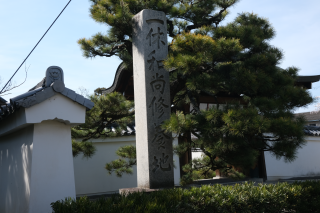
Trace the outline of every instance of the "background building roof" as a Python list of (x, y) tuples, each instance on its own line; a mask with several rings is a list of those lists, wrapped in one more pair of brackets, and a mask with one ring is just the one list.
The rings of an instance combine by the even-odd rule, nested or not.
[(308, 122), (315, 121), (320, 121), (320, 111), (318, 112), (313, 112), (297, 113), (294, 115), (298, 116), (303, 116)]
[[(113, 83), (110, 87), (103, 91), (103, 94), (107, 94), (116, 91), (122, 94), (129, 100), (134, 100), (134, 88), (133, 75), (133, 71), (128, 70), (122, 62), (118, 67), (115, 75)], [(316, 75), (312, 76), (298, 76), (295, 83), (296, 86), (301, 86), (307, 89), (311, 89), (312, 87), (312, 83), (317, 82), (320, 80), (320, 75)], [(168, 71), (171, 72), (175, 70), (176, 69), (172, 68), (174, 69)]]

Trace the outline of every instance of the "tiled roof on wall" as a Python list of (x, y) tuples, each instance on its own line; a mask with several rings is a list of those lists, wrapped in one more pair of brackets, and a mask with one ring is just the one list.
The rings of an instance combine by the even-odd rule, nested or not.
[(320, 112), (305, 112), (303, 113), (296, 113), (295, 116), (303, 116), (309, 124), (310, 125), (304, 126), (303, 132), (304, 131), (306, 135), (311, 136), (320, 136), (320, 126), (311, 126), (310, 123), (311, 122), (315, 125), (316, 122), (319, 122), (320, 125)]
[(39, 83), (34, 87), (27, 92), (13, 98), (11, 98), (9, 103), (0, 104), (0, 120), (1, 120), (12, 114), (21, 108), (28, 108), (32, 106), (40, 103), (59, 93), (85, 107), (89, 110), (94, 107), (94, 103), (88, 99), (68, 88), (64, 84), (64, 78), (63, 71), (60, 67), (52, 66), (47, 69), (46, 73), (46, 77)]
[(6, 104), (7, 101), (1, 97), (0, 98), (0, 105)]
[(299, 116), (303, 116), (306, 120), (310, 122), (313, 121), (320, 121), (320, 112), (307, 112), (303, 113), (297, 113), (294, 115)]

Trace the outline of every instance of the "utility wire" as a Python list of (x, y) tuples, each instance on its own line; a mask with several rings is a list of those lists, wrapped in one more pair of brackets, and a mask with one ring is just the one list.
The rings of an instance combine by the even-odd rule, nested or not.
[(21, 64), (9, 80), (6, 84), (2, 89), (0, 93), (0, 95), (7, 86), (12, 79), (21, 67), (31, 54), (41, 41), (53, 25), (63, 12), (72, 0), (70, 0), (63, 9), (57, 17), (53, 22), (51, 25), (44, 34), (34, 47), (28, 55)]

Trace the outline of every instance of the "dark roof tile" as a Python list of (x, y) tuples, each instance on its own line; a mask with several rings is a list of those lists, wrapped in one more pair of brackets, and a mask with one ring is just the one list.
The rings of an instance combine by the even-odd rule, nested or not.
[(310, 122), (311, 121), (320, 121), (320, 111), (318, 112), (313, 112), (297, 113), (294, 115), (299, 116), (303, 116), (306, 120)]
[(6, 104), (7, 101), (1, 97), (0, 98), (0, 105)]
[[(3, 98), (0, 97), (0, 101), (1, 105), (0, 110), (0, 120), (1, 120), (18, 110), (22, 107), (27, 108), (42, 102), (55, 95), (59, 93), (80, 104), (84, 106), (89, 110), (93, 108), (94, 104), (90, 99), (85, 98), (81, 95), (77, 94), (72, 90), (65, 87), (63, 81), (63, 72), (61, 68), (56, 66), (52, 66), (47, 69), (46, 73), (46, 77), (29, 91), (20, 95), (10, 99), (10, 103), (6, 102)], [(50, 81), (46, 87), (45, 85), (46, 79), (49, 79)]]

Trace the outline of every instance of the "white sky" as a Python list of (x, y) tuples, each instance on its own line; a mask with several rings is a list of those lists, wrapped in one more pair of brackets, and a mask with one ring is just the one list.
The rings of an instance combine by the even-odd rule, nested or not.
[[(83, 57), (77, 40), (84, 37), (89, 38), (97, 32), (105, 33), (108, 29), (106, 25), (96, 23), (89, 17), (89, 10), (90, 4), (89, 0), (72, 0), (69, 5), (27, 61), (25, 65), (30, 66), (26, 83), (22, 86), (12, 91), (11, 94), (3, 97), (7, 100), (27, 91), (45, 77), (45, 72), (48, 67), (53, 65), (60, 66), (64, 71), (66, 87), (77, 91), (79, 87), (85, 87), (91, 92), (98, 87), (108, 87), (112, 85), (116, 69), (120, 62), (118, 58), (101, 58), (87, 59)], [(291, 66), (300, 68), (299, 75), (320, 75), (320, 64), (319, 55), (320, 44), (318, 40), (320, 36), (320, 0), (315, 0), (243, 0), (230, 10), (231, 14), (224, 23), (232, 21), (239, 12), (252, 12), (269, 19), (276, 31), (276, 36), (270, 43), (284, 51), (285, 57), (280, 66), (284, 68)], [(68, 0), (51, 1), (47, 0), (20, 0), (10, 1), (0, 0), (0, 75), (2, 79), (2, 86), (11, 76), (66, 4)], [(24, 80), (24, 68), (23, 66), (13, 80), (17, 85)], [(313, 96), (320, 96), (320, 83), (315, 83), (310, 91)], [(305, 108), (297, 109), (297, 112), (311, 111), (315, 109), (313, 104)]]

